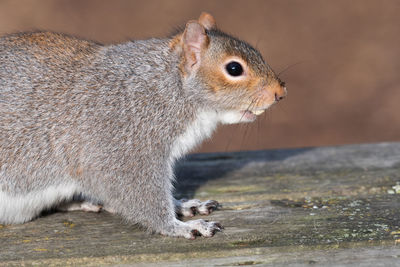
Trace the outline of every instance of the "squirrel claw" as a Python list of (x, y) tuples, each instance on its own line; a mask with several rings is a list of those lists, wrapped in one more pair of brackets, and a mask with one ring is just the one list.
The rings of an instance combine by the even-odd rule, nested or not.
[(197, 220), (187, 221), (188, 222), (185, 222), (195, 229), (191, 229), (192, 238), (198, 236), (208, 237), (212, 237), (214, 236), (216, 232), (220, 232), (223, 228), (221, 224), (217, 222), (211, 222), (201, 219)]
[(200, 232), (198, 230), (194, 229), (191, 231), (191, 233), (193, 237), (194, 240), (196, 237), (197, 236), (201, 236)]
[(195, 216), (197, 212), (197, 208), (193, 206), (194, 207), (190, 207), (191, 212), (192, 213), (188, 216), (191, 217)]

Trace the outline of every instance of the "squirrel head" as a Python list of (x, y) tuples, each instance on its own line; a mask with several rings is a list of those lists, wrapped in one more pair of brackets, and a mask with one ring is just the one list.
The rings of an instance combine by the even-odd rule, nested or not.
[(224, 115), (220, 120), (227, 123), (247, 122), (255, 120), (256, 116), (260, 114), (273, 104), (286, 97), (286, 86), (277, 76), (265, 61), (260, 53), (250, 45), (217, 29), (215, 20), (209, 13), (202, 13), (197, 21), (193, 20), (188, 22), (183, 32), (173, 37), (170, 43), (171, 48), (178, 52), (181, 58), (179, 67), (182, 77), (183, 83), (191, 87), (195, 87), (206, 92), (208, 98), (218, 112)]

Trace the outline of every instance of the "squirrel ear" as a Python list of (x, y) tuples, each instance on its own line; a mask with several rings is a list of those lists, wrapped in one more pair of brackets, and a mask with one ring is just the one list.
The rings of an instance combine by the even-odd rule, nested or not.
[(204, 12), (202, 12), (198, 20), (200, 24), (208, 30), (217, 28), (216, 27), (216, 22), (214, 18), (211, 14)]
[(201, 60), (201, 53), (204, 49), (208, 47), (209, 39), (205, 32), (205, 28), (196, 21), (189, 21), (186, 25), (185, 31), (184, 31), (182, 40), (183, 42), (183, 50), (185, 61), (185, 70), (189, 73), (199, 67)]

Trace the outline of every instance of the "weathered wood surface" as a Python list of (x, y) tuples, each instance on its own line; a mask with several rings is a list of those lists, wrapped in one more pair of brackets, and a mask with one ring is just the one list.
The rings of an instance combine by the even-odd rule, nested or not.
[(377, 144), (336, 147), (193, 155), (178, 167), (177, 196), (181, 197), (219, 200), (223, 207), (215, 212), (207, 219), (220, 221), (226, 229), (212, 238), (198, 238), (193, 241), (148, 234), (138, 227), (126, 225), (118, 217), (104, 212), (98, 213), (71, 212), (51, 214), (22, 225), (0, 226), (0, 266), (19, 266), (23, 265), (62, 266), (72, 265), (87, 266), (116, 265), (120, 266), (143, 265), (237, 266), (242, 265), (300, 266), (315, 265), (334, 266), (355, 264), (363, 266), (400, 266), (400, 147), (400, 143)]

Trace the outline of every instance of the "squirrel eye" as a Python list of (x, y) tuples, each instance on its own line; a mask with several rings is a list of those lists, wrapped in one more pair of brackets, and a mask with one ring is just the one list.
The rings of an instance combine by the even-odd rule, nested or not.
[(243, 72), (243, 68), (241, 64), (235, 61), (232, 61), (226, 65), (226, 69), (228, 73), (232, 76), (240, 76)]

